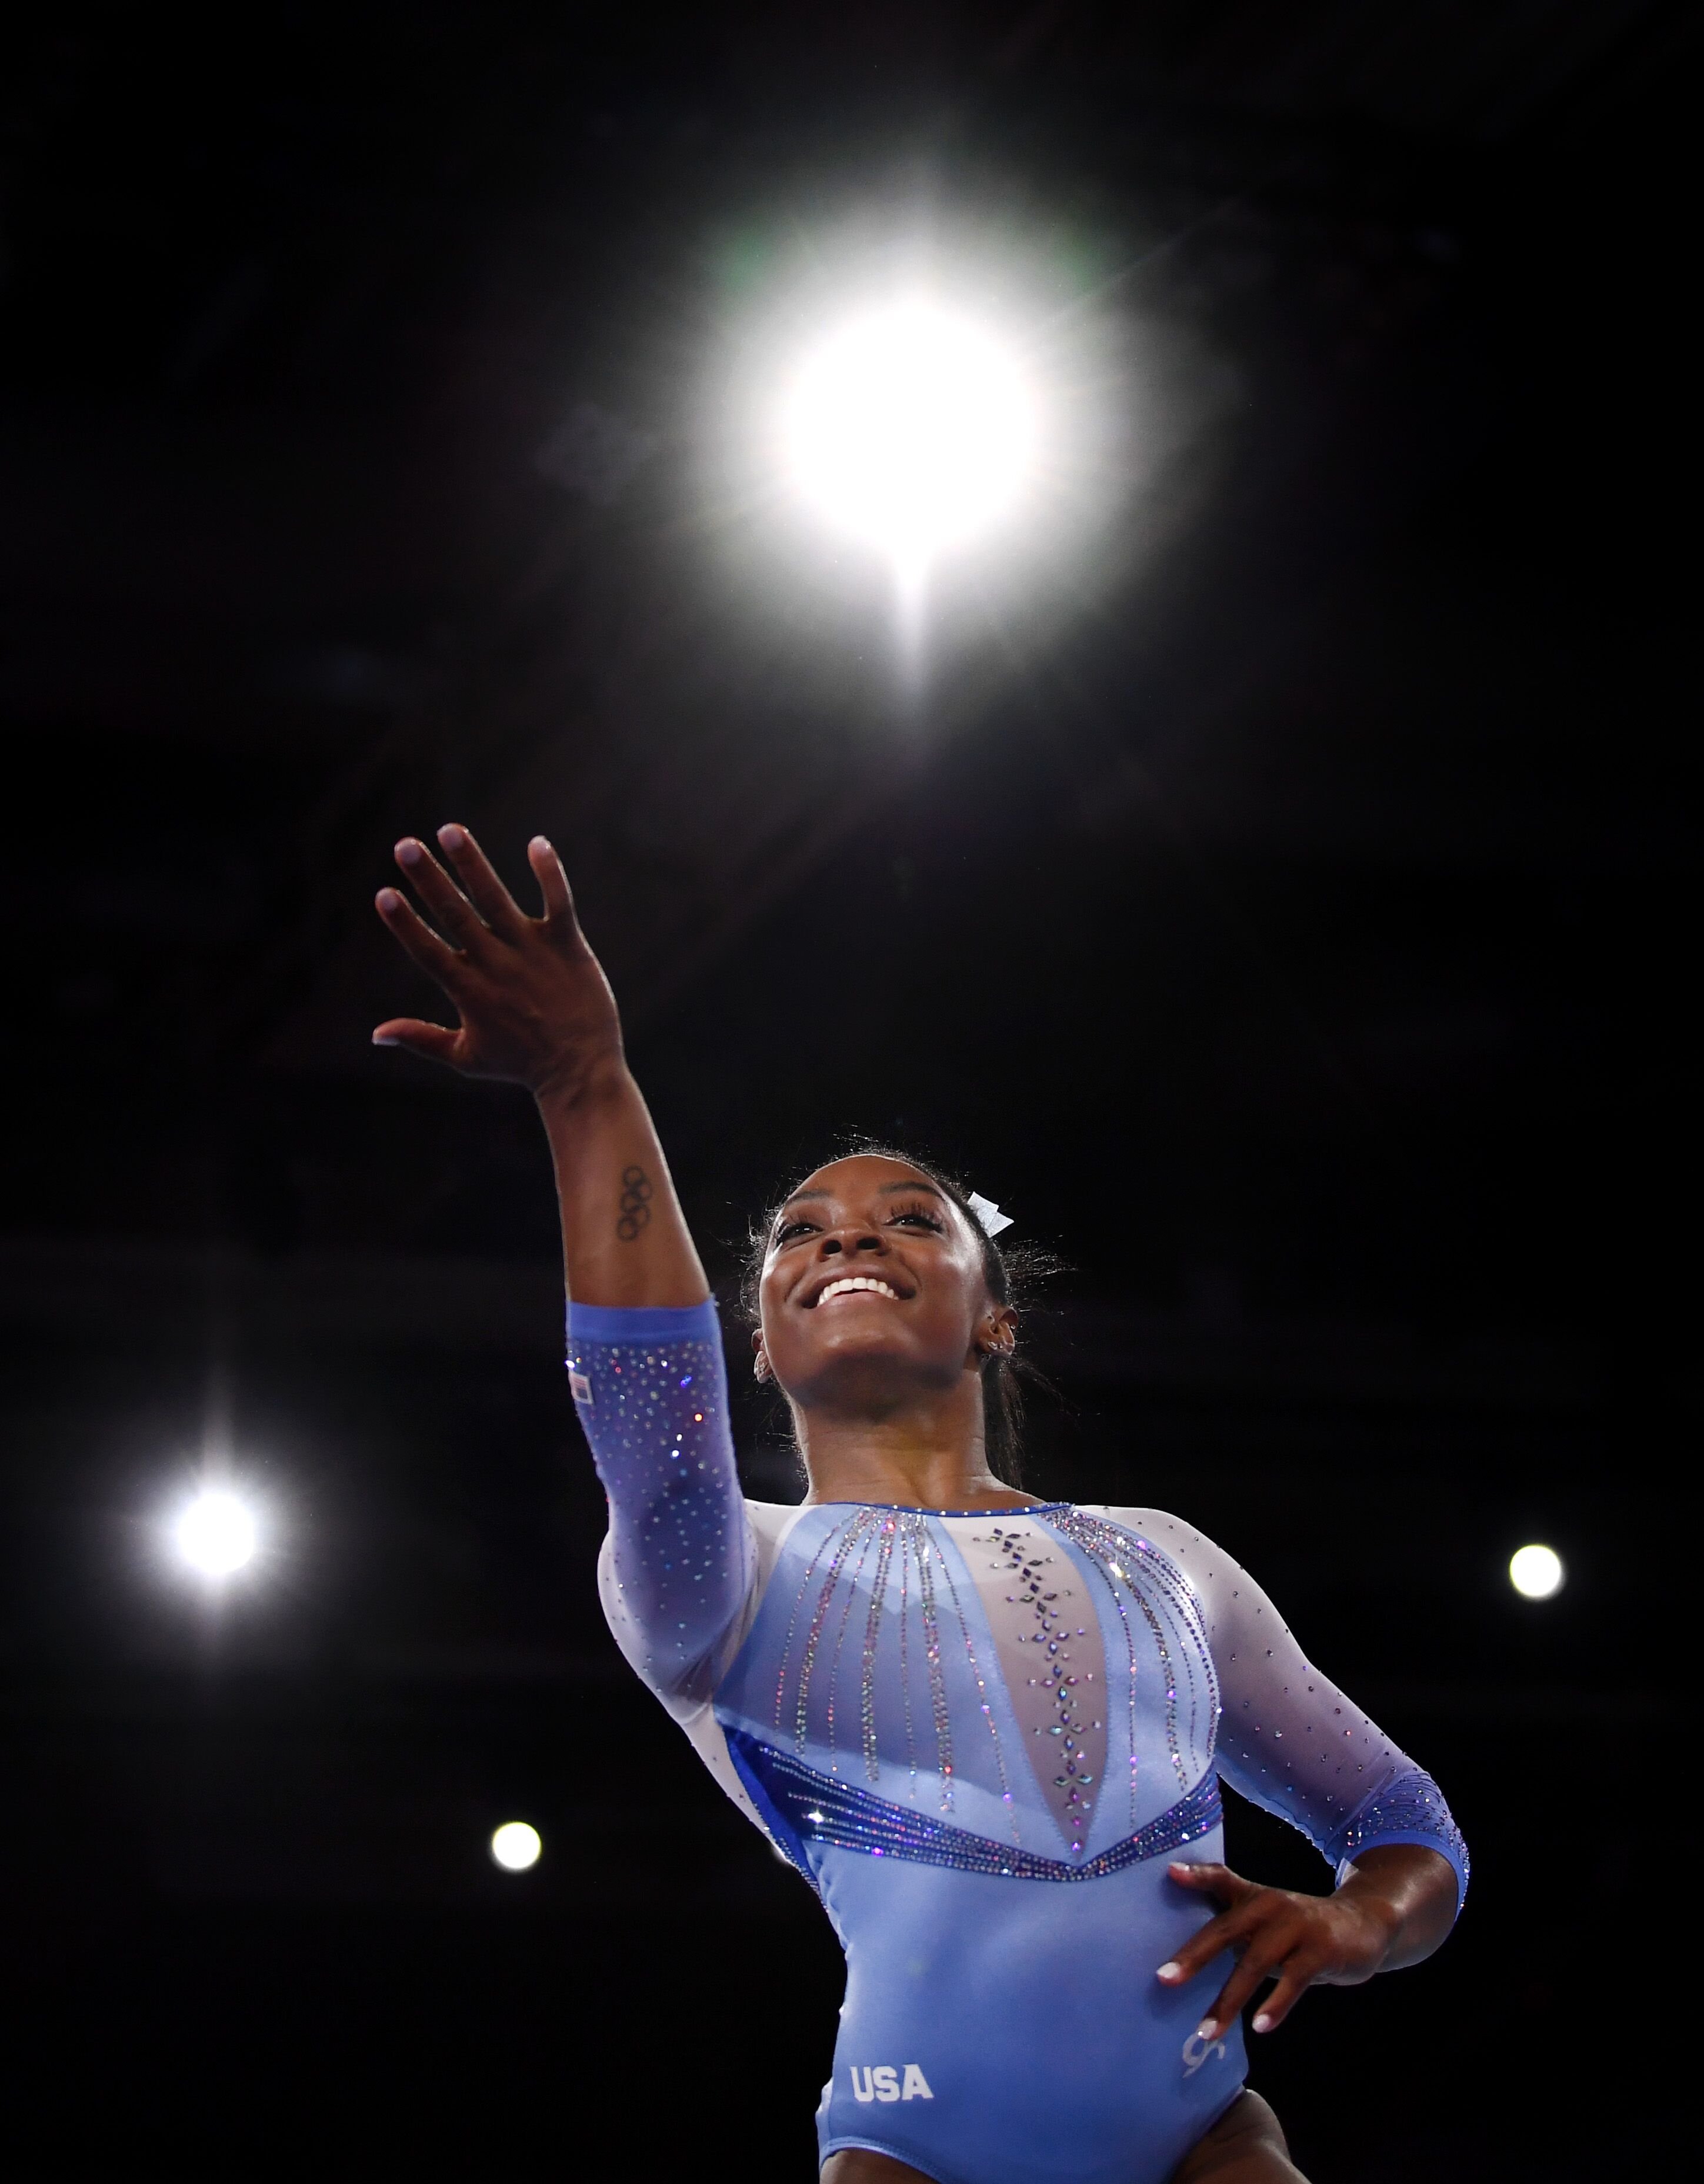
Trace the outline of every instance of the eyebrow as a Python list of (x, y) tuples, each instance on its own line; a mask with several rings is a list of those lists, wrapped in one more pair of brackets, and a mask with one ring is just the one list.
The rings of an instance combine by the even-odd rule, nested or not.
[[(905, 1192), (926, 1191), (945, 1202), (945, 1195), (938, 1186), (922, 1178), (899, 1180), (880, 1187), (882, 1195)], [(782, 1208), (807, 1201), (825, 1201), (832, 1195), (822, 1190), (802, 1190), (791, 1195), (783, 1203)]]

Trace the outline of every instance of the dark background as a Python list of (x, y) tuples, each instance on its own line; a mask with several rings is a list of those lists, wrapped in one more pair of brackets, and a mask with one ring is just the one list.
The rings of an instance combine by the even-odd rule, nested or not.
[[(592, 1596), (602, 1505), (562, 1385), (549, 1165), (524, 1096), (439, 1078), (365, 1036), (417, 991), (370, 911), (397, 833), (466, 818), (512, 874), (534, 829), (564, 845), (693, 1222), (727, 1295), (748, 1214), (849, 1128), (895, 1134), (954, 1162), (1071, 1264), (1029, 1331), (1063, 1398), (1036, 1415), (1030, 1478), (1046, 1492), (1181, 1509), (1255, 1568), (1319, 1658), (1444, 1781), (1477, 1857), (1466, 1923), (1425, 1969), (1310, 2002), (1254, 2064), (1316, 2181), (1647, 2175), (1690, 2002), (1642, 1969), (1683, 1574), (1678, 1476), (1696, 1410), (1680, 1183), (1690, 653), (1693, 64), (1687, 10), (1633, 1), (719, 9), (344, 4), (209, 15), (64, 6), (12, 32), (3, 81), (3, 694), (7, 759), (3, 1391), (7, 2166), (13, 2175), (806, 2176), (839, 1979), (828, 1927), (617, 1662)], [(776, 512), (738, 489), (737, 404), (768, 325), (922, 209), (944, 242), (1011, 255), (1105, 453), (1029, 575), (949, 617), (925, 702), (899, 704), (867, 571), (778, 551)], [(271, 1513), (269, 1552), (214, 1609), (169, 1568), (159, 1526), (206, 1445), (224, 1449)], [(1232, 1855), (1262, 1875), (1320, 1883), (1300, 1839), (1239, 1808)], [(1535, 1537), (1567, 1561), (1556, 1601), (1518, 1600), (1506, 1559)], [(797, 1494), (772, 1418), (746, 1421), (753, 1490)], [(485, 1838), (518, 1815), (545, 1836), (536, 1871), (498, 1875)]]

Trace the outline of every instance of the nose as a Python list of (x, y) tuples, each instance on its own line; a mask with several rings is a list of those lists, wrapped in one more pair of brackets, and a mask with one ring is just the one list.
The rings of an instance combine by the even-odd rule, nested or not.
[(834, 1256), (848, 1251), (882, 1252), (885, 1248), (884, 1241), (878, 1232), (855, 1228), (849, 1232), (844, 1230), (826, 1234), (820, 1247), (822, 1256)]

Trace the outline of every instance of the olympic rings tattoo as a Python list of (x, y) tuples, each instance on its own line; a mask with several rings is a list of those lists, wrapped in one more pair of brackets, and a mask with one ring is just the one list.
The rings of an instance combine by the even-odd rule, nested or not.
[(626, 1168), (621, 1179), (623, 1186), (616, 1234), (622, 1241), (634, 1241), (651, 1218), (650, 1200), (653, 1186), (643, 1168), (636, 1165)]

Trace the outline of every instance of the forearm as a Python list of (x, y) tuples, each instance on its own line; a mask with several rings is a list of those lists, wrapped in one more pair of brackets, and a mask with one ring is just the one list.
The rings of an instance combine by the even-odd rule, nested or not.
[(1453, 1925), (1457, 1904), (1457, 1876), (1447, 1856), (1423, 1846), (1387, 1843), (1369, 1845), (1328, 1897), (1259, 1886), (1220, 1864), (1176, 1862), (1168, 1869), (1172, 1880), (1228, 1907), (1200, 1929), (1155, 1975), (1167, 1985), (1179, 1988), (1228, 1949), (1236, 1958), (1234, 1969), (1201, 2026), (1209, 2038), (1233, 2020), (1268, 1978), (1276, 1982), (1252, 2020), (1255, 2033), (1268, 2033), (1283, 2022), (1300, 1996), (1314, 1985), (1355, 1986), (1382, 1972), (1418, 1962), (1438, 1947)]
[(709, 1285), (673, 1188), (660, 1140), (638, 1086), (618, 1052), (566, 1084), (548, 1084), (535, 1094), (553, 1156), (561, 1223), (565, 1282), (571, 1300), (601, 1306), (691, 1306), (707, 1298)]
[(1395, 1970), (1419, 1962), (1434, 1952), (1449, 1935), (1457, 1913), (1457, 1877), (1448, 1859), (1438, 1852), (1412, 1844), (1374, 1844), (1360, 1854), (1336, 1893), (1336, 1901), (1365, 1913), (1386, 1933), (1386, 1943), (1378, 1970)]

